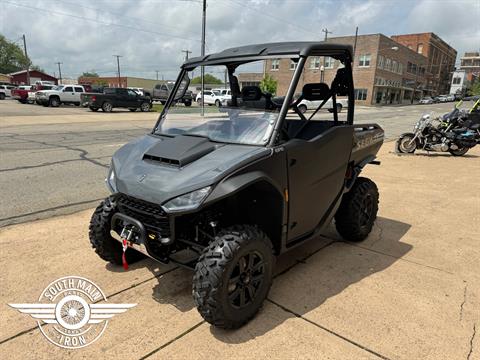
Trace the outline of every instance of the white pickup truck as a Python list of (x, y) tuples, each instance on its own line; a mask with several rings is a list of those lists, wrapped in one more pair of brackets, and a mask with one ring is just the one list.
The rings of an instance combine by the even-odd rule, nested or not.
[(37, 91), (35, 95), (37, 104), (41, 104), (47, 106), (57, 107), (61, 104), (74, 104), (78, 106), (80, 105), (80, 97), (82, 93), (86, 92), (82, 85), (59, 85), (50, 90), (45, 90)]

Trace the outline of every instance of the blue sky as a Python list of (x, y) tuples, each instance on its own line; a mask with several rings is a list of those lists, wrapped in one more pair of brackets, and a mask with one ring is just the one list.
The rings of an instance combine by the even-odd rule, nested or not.
[[(105, 76), (115, 76), (116, 64), (113, 54), (121, 54), (122, 74), (155, 79), (157, 69), (166, 78), (174, 78), (178, 68), (183, 59), (182, 49), (189, 49), (197, 56), (200, 52), (201, 18), (201, 0), (0, 0), (0, 32), (11, 40), (19, 42), (21, 35), (26, 33), (29, 54), (33, 61), (50, 73), (56, 71), (55, 62), (62, 61), (62, 75), (75, 77), (87, 70), (94, 70)], [(364, 1), (356, 0), (207, 0), (207, 53), (218, 51), (224, 48), (252, 43), (292, 40), (323, 40), (321, 29), (327, 28), (334, 33), (328, 36), (352, 35), (358, 25), (360, 34), (382, 33), (386, 35), (422, 32), (434, 32), (455, 48), (460, 55), (465, 51), (480, 51), (480, 0), (368, 0)]]

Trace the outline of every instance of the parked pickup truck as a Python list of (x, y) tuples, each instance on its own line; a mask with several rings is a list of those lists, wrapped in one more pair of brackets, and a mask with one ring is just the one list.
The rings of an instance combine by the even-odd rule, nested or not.
[(16, 87), (12, 85), (0, 85), (0, 100), (4, 100), (6, 97), (10, 97), (12, 96), (11, 91)]
[(61, 85), (53, 87), (51, 90), (45, 90), (37, 91), (35, 99), (37, 103), (46, 106), (58, 107), (62, 104), (74, 104), (78, 106), (80, 105), (80, 95), (85, 92), (84, 86), (80, 85)]
[(127, 108), (131, 111), (136, 111), (139, 107), (142, 112), (148, 112), (151, 108), (151, 101), (150, 97), (140, 95), (133, 90), (124, 88), (105, 88), (103, 94), (87, 93), (81, 95), (81, 103), (83, 107), (88, 107), (93, 111), (97, 111), (100, 109), (105, 112), (111, 112), (113, 108)]
[(23, 85), (11, 90), (11, 94), (12, 98), (13, 98), (24, 104), (28, 102), (28, 93), (34, 90), (32, 90), (32, 86), (28, 85)]
[[(165, 104), (171, 92), (175, 85), (175, 82), (166, 82), (168, 83), (154, 85), (153, 94), (153, 100), (157, 100), (164, 104)], [(191, 91), (187, 90), (181, 99), (176, 101), (182, 103), (186, 106), (191, 106), (193, 100)]]

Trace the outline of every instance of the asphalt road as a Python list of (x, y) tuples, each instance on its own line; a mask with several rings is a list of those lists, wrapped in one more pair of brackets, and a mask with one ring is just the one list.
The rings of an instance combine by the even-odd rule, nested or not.
[[(23, 105), (11, 100), (0, 101), (0, 186), (1, 192), (0, 227), (13, 224), (74, 212), (92, 207), (108, 194), (104, 181), (112, 154), (123, 144), (149, 131), (157, 118), (158, 113), (132, 113), (119, 110), (112, 114), (92, 113), (82, 108), (73, 107), (47, 108), (35, 105)], [(387, 138), (394, 138), (403, 132), (409, 131), (418, 117), (426, 112), (444, 113), (451, 109), (453, 103), (435, 105), (390, 107), (357, 108), (355, 118), (356, 123), (365, 123), (376, 122), (386, 129)]]

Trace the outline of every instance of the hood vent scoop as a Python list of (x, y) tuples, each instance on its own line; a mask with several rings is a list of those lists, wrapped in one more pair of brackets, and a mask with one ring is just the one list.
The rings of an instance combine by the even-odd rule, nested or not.
[(206, 138), (189, 136), (178, 136), (171, 138), (163, 139), (157, 142), (146, 151), (143, 156), (143, 160), (170, 166), (179, 167), (185, 166), (197, 160), (215, 150), (218, 146), (211, 142)]

